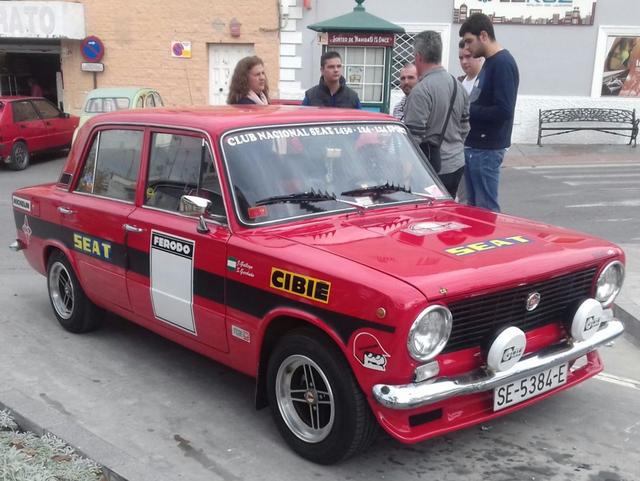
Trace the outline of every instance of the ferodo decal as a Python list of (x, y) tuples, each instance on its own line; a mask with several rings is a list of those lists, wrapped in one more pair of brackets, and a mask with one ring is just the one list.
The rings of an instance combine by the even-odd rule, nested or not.
[(91, 237), (82, 233), (74, 232), (73, 235), (73, 248), (78, 251), (107, 261), (111, 261), (112, 249), (112, 244), (104, 240)]
[(391, 357), (385, 350), (377, 338), (373, 335), (367, 332), (362, 332), (357, 334), (353, 342), (353, 353), (355, 358), (366, 368), (379, 371), (386, 371), (387, 358)]
[(14, 195), (13, 197), (12, 195), (12, 203), (13, 207), (18, 208), (27, 212), (31, 212), (31, 201)]
[(329, 302), (331, 282), (326, 281), (298, 274), (273, 267), (271, 272), (270, 283), (270, 287), (279, 290), (291, 293), (301, 297), (321, 302), (325, 304)]
[(150, 244), (150, 284), (152, 303), (155, 317), (190, 332), (196, 334), (193, 310), (193, 282), (195, 242), (191, 240), (152, 230)]
[(474, 243), (452, 248), (446, 249), (447, 253), (457, 256), (463, 256), (489, 250), (521, 244), (531, 243), (533, 241), (523, 236), (512, 236), (508, 237), (495, 239)]

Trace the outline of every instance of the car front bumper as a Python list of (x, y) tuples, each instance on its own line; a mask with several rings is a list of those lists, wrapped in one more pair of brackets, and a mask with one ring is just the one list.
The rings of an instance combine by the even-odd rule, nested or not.
[(375, 399), (385, 407), (395, 410), (409, 410), (434, 404), (456, 396), (474, 394), (492, 390), (502, 385), (522, 378), (559, 364), (575, 360), (610, 342), (624, 332), (624, 325), (611, 315), (602, 328), (586, 341), (554, 345), (525, 357), (510, 369), (502, 372), (492, 372), (482, 369), (469, 374), (451, 378), (445, 378), (401, 385), (377, 384), (373, 386), (373, 394)]

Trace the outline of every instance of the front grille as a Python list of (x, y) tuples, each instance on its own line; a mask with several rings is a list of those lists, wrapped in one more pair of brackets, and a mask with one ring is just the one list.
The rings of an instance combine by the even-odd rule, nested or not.
[[(562, 322), (566, 316), (566, 310), (569, 305), (590, 295), (596, 271), (596, 267), (589, 269), (560, 276), (544, 281), (515, 288), (500, 292), (455, 302), (449, 305), (453, 318), (452, 332), (448, 344), (443, 352), (451, 352), (481, 345), (500, 328), (508, 326), (515, 326), (526, 332), (548, 324)], [(535, 291), (541, 294), (541, 301), (535, 310), (527, 312), (525, 307), (527, 296)]]

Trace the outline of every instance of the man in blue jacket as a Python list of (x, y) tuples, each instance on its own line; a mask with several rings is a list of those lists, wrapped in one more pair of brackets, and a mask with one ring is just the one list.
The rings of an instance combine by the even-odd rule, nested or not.
[(485, 57), (485, 63), (477, 79), (470, 96), (470, 132), (465, 141), (466, 183), (469, 204), (499, 212), (498, 189), (500, 169), (506, 150), (511, 144), (511, 138), (519, 79), (518, 67), (512, 55), (496, 41), (493, 25), (488, 16), (480, 13), (472, 14), (462, 25), (459, 33), (474, 58)]

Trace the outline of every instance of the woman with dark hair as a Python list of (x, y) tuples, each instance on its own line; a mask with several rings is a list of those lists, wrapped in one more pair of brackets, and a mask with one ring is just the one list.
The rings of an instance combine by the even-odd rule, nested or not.
[(269, 105), (268, 90), (268, 86), (263, 62), (261, 58), (256, 56), (250, 56), (244, 58), (239, 61), (235, 68), (232, 78), (227, 101), (228, 104), (246, 104)]

